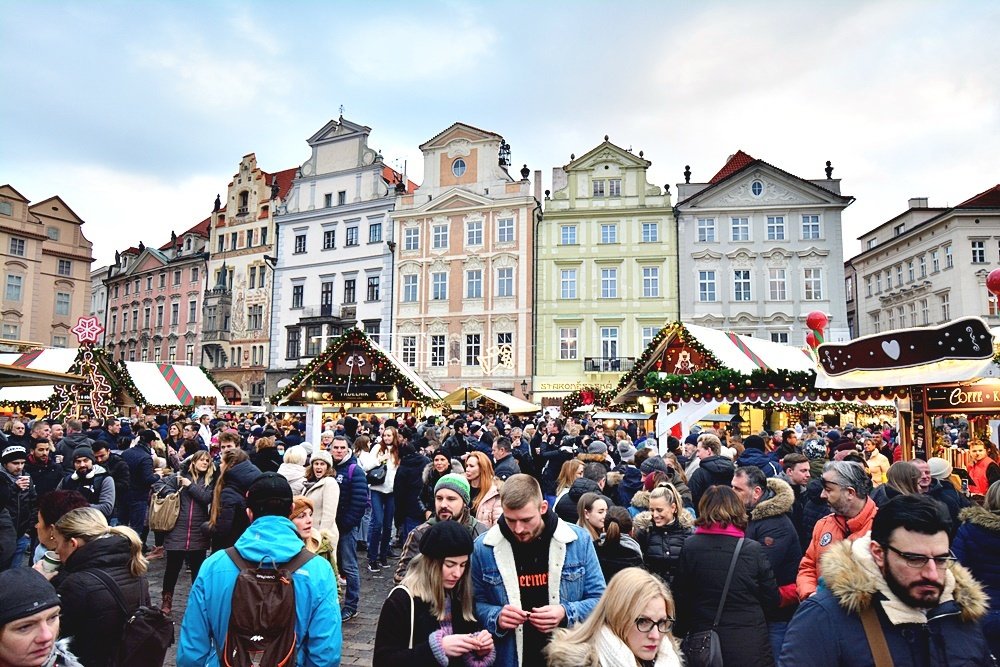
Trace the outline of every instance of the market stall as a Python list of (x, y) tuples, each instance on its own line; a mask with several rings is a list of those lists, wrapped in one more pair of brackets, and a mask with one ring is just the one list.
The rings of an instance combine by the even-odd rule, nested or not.
[(498, 390), (480, 387), (470, 387), (457, 389), (449, 393), (442, 398), (445, 404), (457, 411), (464, 411), (474, 406), (478, 407), (481, 402), (488, 404), (492, 411), (507, 412), (513, 414), (533, 414), (542, 410), (541, 406), (523, 400), (505, 392)]

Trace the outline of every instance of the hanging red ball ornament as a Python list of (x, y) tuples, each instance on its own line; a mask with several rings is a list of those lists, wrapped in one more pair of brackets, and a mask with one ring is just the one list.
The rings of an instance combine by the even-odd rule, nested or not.
[(821, 311), (812, 311), (807, 315), (806, 322), (809, 329), (823, 331), (829, 322), (827, 315)]
[(810, 331), (806, 335), (805, 339), (810, 348), (815, 350), (818, 346), (819, 342), (814, 333)]
[(1000, 267), (990, 272), (987, 277), (986, 284), (988, 290), (999, 298), (1000, 298)]

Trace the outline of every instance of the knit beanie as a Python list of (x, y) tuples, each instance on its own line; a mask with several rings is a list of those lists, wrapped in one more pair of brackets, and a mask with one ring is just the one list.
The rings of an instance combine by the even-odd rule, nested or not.
[(669, 474), (669, 469), (662, 457), (658, 456), (652, 456), (648, 458), (641, 464), (640, 469), (643, 475), (646, 475), (655, 471), (660, 471)]
[(332, 456), (328, 450), (317, 450), (313, 452), (311, 458), (311, 462), (320, 461), (324, 461), (331, 470), (334, 466)]
[(74, 449), (72, 457), (74, 461), (78, 458), (85, 457), (89, 459), (92, 463), (96, 463), (96, 458), (93, 449), (89, 446), (83, 445)]
[(608, 447), (603, 441), (599, 440), (594, 440), (589, 443), (587, 450), (587, 454), (595, 454), (606, 455), (608, 452)]
[(932, 457), (927, 460), (930, 474), (933, 479), (944, 480), (948, 479), (953, 474), (953, 466), (945, 459), (938, 457)]
[(53, 585), (46, 580), (44, 576), (32, 568), (24, 567), (17, 567), (0, 572), (0, 590), (4, 591), (4, 595), (0, 597), (0, 627), (12, 622), (60, 605), (60, 600)]
[(315, 510), (313, 500), (304, 496), (294, 496), (292, 504), (292, 510), (289, 516), (290, 521), (302, 513), (307, 509), (311, 510)]
[(434, 487), (435, 493), (441, 489), (448, 489), (453, 491), (459, 495), (467, 506), (471, 504), (471, 488), (467, 479), (462, 475), (450, 473), (441, 477)]
[(0, 455), (0, 462), (5, 465), (15, 461), (27, 459), (27, 451), (25, 447), (20, 445), (13, 444), (3, 447), (2, 452)]
[(433, 524), (424, 534), (420, 541), (419, 548), (421, 554), (426, 557), (441, 560), (450, 557), (470, 555), (473, 551), (473, 541), (469, 530), (458, 521), (440, 521)]

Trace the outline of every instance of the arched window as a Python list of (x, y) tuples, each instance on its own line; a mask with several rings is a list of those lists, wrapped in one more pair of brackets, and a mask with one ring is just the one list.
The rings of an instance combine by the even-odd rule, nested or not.
[(248, 212), (249, 192), (245, 190), (239, 193), (238, 198), (238, 214), (244, 214)]

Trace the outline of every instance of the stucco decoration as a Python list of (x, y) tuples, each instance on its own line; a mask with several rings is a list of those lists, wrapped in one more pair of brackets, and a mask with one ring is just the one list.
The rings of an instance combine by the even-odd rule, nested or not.
[[(804, 204), (813, 202), (790, 190), (781, 184), (760, 174), (755, 174), (729, 190), (718, 199), (723, 203), (729, 204), (758, 205), (762, 203), (777, 203)], [(764, 187), (760, 196), (754, 196), (751, 191), (751, 184), (755, 181), (760, 181)]]
[(454, 158), (468, 156), (471, 152), (471, 142), (465, 139), (456, 139), (448, 144), (447, 149), (447, 156), (452, 159)]

